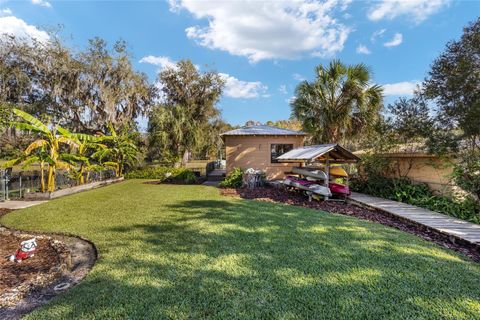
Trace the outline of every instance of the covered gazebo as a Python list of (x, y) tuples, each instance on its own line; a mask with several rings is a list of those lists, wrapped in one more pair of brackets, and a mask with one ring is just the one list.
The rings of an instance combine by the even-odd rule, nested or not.
[(337, 144), (322, 144), (320, 145), (315, 145), (299, 147), (285, 153), (276, 159), (280, 162), (309, 163), (318, 162), (327, 164), (330, 163), (356, 163), (361, 159), (351, 152)]
[(360, 158), (348, 150), (337, 144), (323, 144), (319, 145), (315, 145), (299, 147), (285, 153), (277, 158), (278, 161), (282, 163), (298, 163), (299, 167), (318, 169), (316, 168), (311, 168), (316, 164), (321, 164), (325, 168), (320, 168), (325, 171), (326, 178), (325, 181), (325, 187), (329, 186), (330, 175), (334, 176), (338, 176), (342, 174), (330, 172), (333, 170), (336, 172), (345, 171), (338, 167), (331, 168), (331, 165), (346, 164), (352, 164), (358, 162)]

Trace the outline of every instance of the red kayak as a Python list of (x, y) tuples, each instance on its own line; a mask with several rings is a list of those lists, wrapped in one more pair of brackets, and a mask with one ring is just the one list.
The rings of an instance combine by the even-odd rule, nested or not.
[(346, 196), (350, 195), (350, 191), (348, 186), (342, 184), (330, 182), (329, 185), (329, 187), (331, 191), (333, 194), (337, 194), (346, 195)]

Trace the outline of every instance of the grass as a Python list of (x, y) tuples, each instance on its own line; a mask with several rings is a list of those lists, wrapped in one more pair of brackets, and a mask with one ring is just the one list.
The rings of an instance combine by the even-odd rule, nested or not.
[(175, 319), (315, 319), (378, 319), (382, 318), (399, 319), (477, 319), (480, 312), (480, 266), (436, 245), (397, 230), (353, 218), (290, 206), (221, 197), (215, 188), (199, 186), (149, 185), (133, 180), (103, 188), (54, 200), (42, 205), (14, 212), (2, 218), (1, 223), (26, 230), (66, 232), (83, 236), (93, 241), (99, 249), (100, 258), (91, 273), (81, 284), (29, 315), (26, 319), (160, 319), (164, 318)]

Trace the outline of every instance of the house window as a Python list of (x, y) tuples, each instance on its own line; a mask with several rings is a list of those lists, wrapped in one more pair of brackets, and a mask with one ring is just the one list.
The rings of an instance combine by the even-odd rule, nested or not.
[(272, 144), (271, 147), (271, 163), (278, 163), (278, 161), (276, 159), (276, 158), (293, 149), (293, 144)]

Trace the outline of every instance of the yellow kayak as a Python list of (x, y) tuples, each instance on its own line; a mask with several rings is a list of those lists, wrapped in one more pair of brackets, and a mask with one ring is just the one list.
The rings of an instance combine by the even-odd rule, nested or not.
[(344, 177), (348, 177), (348, 175), (346, 171), (341, 167), (330, 167), (330, 171), (329, 172), (331, 176)]

